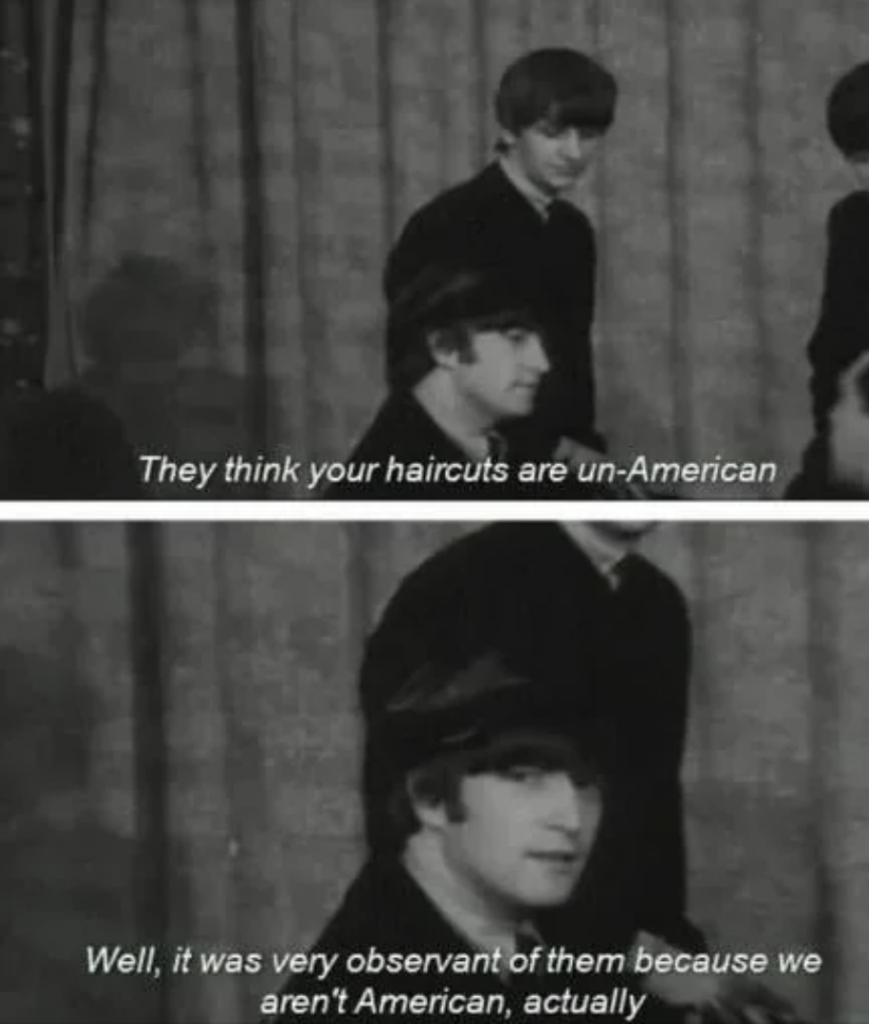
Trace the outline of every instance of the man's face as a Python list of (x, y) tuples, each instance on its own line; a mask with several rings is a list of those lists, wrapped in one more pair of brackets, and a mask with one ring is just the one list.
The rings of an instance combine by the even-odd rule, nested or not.
[(549, 366), (541, 335), (530, 328), (518, 327), (471, 332), (469, 350), (464, 353), (452, 353), (448, 360), (457, 397), (483, 429), (505, 419), (528, 415), (532, 410), (540, 383)]
[(830, 456), (833, 474), (837, 482), (857, 487), (869, 494), (869, 411), (865, 408), (855, 380), (869, 368), (869, 356), (864, 356), (843, 374), (840, 383), (839, 398), (830, 415)]
[(517, 135), (505, 132), (505, 139), (510, 147), (509, 157), (524, 176), (544, 194), (553, 198), (571, 190), (586, 172), (600, 140), (600, 132), (574, 127), (558, 127), (544, 120), (525, 129)]
[(456, 880), (499, 915), (522, 916), (535, 909), (560, 905), (569, 898), (586, 864), (601, 814), (600, 792), (594, 787), (579, 787), (565, 771), (518, 766), (501, 773), (485, 773), (467, 777), (461, 782), (460, 803), (464, 813), (460, 822), (444, 817), (441, 834), (445, 860)]

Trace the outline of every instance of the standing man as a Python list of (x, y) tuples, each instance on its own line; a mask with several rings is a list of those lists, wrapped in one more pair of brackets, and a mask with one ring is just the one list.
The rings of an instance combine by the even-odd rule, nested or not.
[[(531, 294), (546, 337), (551, 370), (541, 387), (533, 416), (510, 427), (510, 433), (533, 433), (545, 439), (542, 445), (577, 463), (594, 457), (605, 445), (595, 426), (595, 389), (591, 336), (595, 300), (596, 256), (594, 233), (587, 215), (563, 199), (584, 175), (600, 139), (614, 120), (617, 86), (611, 73), (586, 55), (564, 47), (533, 51), (519, 59), (506, 70), (496, 94), (495, 107), (500, 133), (496, 160), (471, 180), (440, 195), (412, 216), (388, 258), (384, 286), (389, 304), (428, 266), (463, 261), (507, 272), (511, 278), (523, 281)], [(395, 382), (401, 341), (392, 330), (387, 336), (387, 374), (391, 387)]]
[(827, 224), (827, 247), (822, 298), (817, 323), (806, 349), (811, 369), (810, 388), (815, 432), (804, 453), (801, 471), (790, 484), (785, 497), (797, 499), (858, 499), (865, 495), (832, 470), (830, 446), (831, 411), (836, 402), (840, 375), (869, 349), (869, 65), (868, 61), (854, 66), (837, 79), (827, 98), (827, 132), (834, 146), (851, 170), (856, 187), (847, 195), (837, 201), (830, 211)]

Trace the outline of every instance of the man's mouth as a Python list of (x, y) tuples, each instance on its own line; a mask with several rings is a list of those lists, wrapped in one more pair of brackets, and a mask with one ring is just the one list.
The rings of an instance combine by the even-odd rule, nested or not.
[(568, 177), (575, 178), (580, 176), (584, 173), (586, 165), (584, 163), (579, 165), (560, 166), (554, 168), (554, 173), (559, 177)]
[(528, 855), (533, 859), (538, 860), (556, 867), (567, 868), (573, 867), (579, 863), (580, 855), (578, 851), (533, 851)]

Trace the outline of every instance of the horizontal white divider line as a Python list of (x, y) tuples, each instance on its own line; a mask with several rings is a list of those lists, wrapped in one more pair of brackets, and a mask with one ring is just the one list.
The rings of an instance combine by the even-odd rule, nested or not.
[(200, 501), (0, 502), (0, 522), (27, 521), (47, 522), (64, 521), (307, 521), (358, 521), (381, 522), (404, 521), (473, 521), (623, 520), (752, 522), (756, 521), (869, 522), (869, 502), (835, 501), (729, 500), (541, 502), (457, 501), (416, 502), (332, 501), (262, 499), (258, 501)]

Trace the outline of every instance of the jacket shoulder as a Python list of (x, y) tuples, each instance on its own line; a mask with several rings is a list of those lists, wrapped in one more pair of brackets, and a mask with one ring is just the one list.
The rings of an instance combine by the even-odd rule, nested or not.
[(487, 169), (473, 177), (450, 187), (439, 193), (419, 207), (408, 219), (402, 234), (421, 229), (439, 226), (467, 212), (477, 210), (486, 204), (494, 193), (492, 168)]
[(831, 208), (828, 218), (828, 228), (830, 232), (835, 234), (844, 232), (856, 234), (865, 234), (869, 227), (869, 192), (861, 190), (856, 190), (837, 201)]

